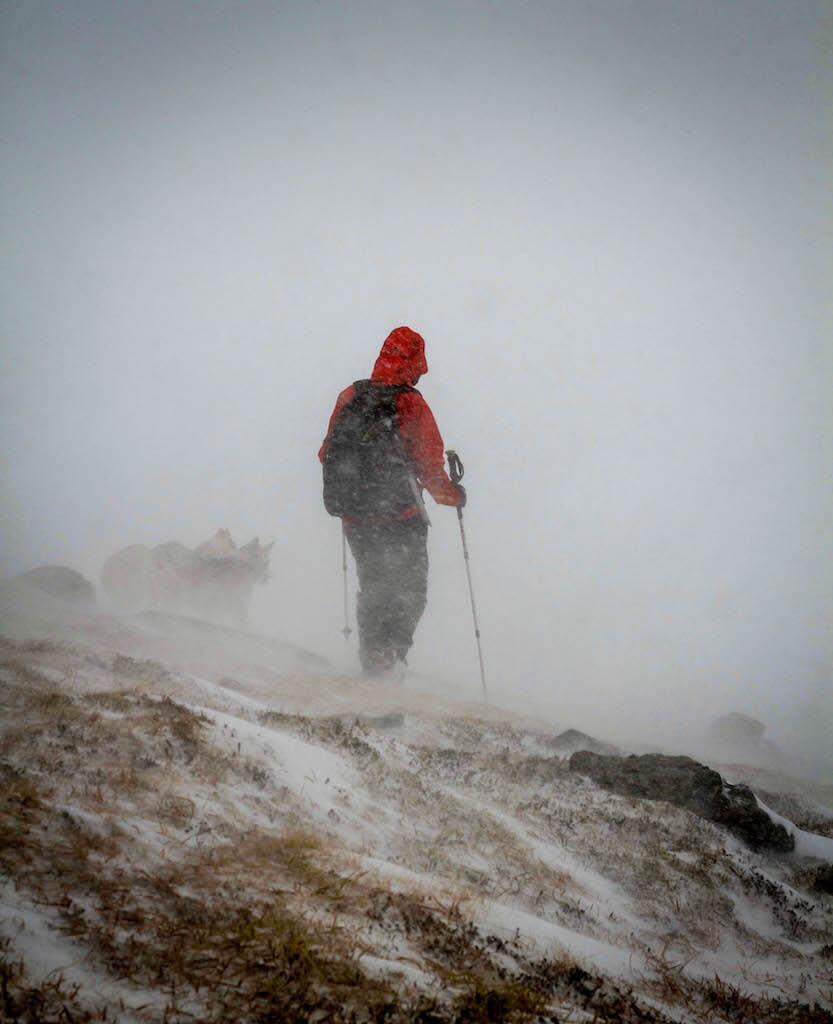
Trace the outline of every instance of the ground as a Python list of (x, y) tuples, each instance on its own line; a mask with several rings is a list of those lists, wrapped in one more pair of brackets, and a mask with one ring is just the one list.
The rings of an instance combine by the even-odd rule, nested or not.
[(833, 897), (814, 887), (815, 871), (833, 857), (833, 788), (748, 770), (745, 780), (767, 794), (796, 836), (796, 852), (778, 856), (754, 853), (719, 828), (669, 804), (614, 796), (568, 769), (567, 759), (552, 755), (552, 737), (570, 724), (526, 720), (503, 709), (443, 699), (424, 680), (401, 687), (373, 685), (329, 674), (321, 661), (273, 641), (163, 616), (75, 615), (65, 620), (55, 612), (31, 618), (6, 614), (0, 655), (0, 872), (0, 933), (3, 945), (0, 1017), (20, 1021), (497, 1022), (833, 1022)]

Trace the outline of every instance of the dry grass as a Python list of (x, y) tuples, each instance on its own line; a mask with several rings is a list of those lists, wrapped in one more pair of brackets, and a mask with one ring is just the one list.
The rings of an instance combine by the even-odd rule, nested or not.
[(645, 980), (641, 988), (668, 1005), (683, 1008), (692, 1020), (706, 1024), (793, 1024), (833, 1024), (833, 1014), (828, 1007), (815, 1003), (803, 1003), (796, 1000), (762, 997), (743, 992), (740, 988), (717, 977), (705, 980), (689, 978), (685, 973), (685, 964), (671, 962), (666, 958), (648, 953), (647, 963), (653, 970), (653, 975)]
[(38, 984), (33, 983), (28, 977), (23, 961), (13, 955), (8, 940), (0, 940), (0, 1020), (25, 1024), (50, 1024), (54, 1022), (69, 1022), (73, 1024), (90, 1024), (95, 1021), (106, 1024), (117, 1019), (104, 1004), (92, 1006), (85, 1005), (89, 1000), (82, 1001), (80, 985), (67, 982), (63, 976), (48, 977)]
[(381, 759), (375, 748), (367, 741), (368, 729), (357, 719), (350, 723), (339, 717), (319, 717), (313, 718), (273, 711), (262, 712), (257, 716), (260, 723), (268, 727), (291, 731), (307, 742), (314, 742), (348, 756), (364, 770), (380, 765)]
[(132, 657), (117, 653), (113, 658), (111, 670), (114, 677), (128, 680), (134, 684), (169, 684), (173, 682), (175, 677), (165, 666), (158, 662), (151, 660), (136, 659)]
[[(78, 783), (113, 791), (113, 796), (141, 787), (143, 773), (152, 768), (190, 767), (198, 776), (202, 771), (212, 782), (230, 771), (232, 760), (219, 753), (204, 737), (207, 718), (166, 697), (159, 699), (129, 691), (118, 691), (71, 695), (50, 684), (37, 687), (4, 688), (4, 694), (17, 713), (0, 725), (0, 756), (14, 756), (18, 764), (57, 777), (73, 776)], [(155, 780), (146, 779), (146, 788), (154, 788)]]

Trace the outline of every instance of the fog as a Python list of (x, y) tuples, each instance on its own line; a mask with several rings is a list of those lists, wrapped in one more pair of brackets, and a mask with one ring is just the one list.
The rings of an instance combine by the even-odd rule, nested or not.
[[(467, 529), (492, 699), (582, 728), (654, 741), (685, 737), (715, 715), (735, 709), (762, 719), (774, 741), (833, 757), (831, 522), (829, 97), (831, 24), (815, 2), (300, 3), (25, 3), (2, 5), (3, 307), (1, 574), (52, 562), (76, 567), (97, 583), (103, 559), (126, 544), (180, 540), (192, 547), (227, 526), (237, 542), (274, 538), (271, 583), (256, 593), (254, 626), (330, 656), (338, 670), (356, 670), (356, 652), (342, 640), (340, 525), (323, 511), (317, 453), (337, 391), (369, 373), (387, 331), (404, 323), (425, 335), (430, 372), (419, 384), (444, 436), (466, 462)], [(429, 605), (410, 658), (412, 669), (477, 697), (480, 682), (455, 512), (431, 505)]]

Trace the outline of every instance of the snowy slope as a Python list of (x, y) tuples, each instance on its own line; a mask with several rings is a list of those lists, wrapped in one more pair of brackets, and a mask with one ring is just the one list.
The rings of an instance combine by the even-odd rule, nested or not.
[(159, 616), (130, 619), (31, 613), (9, 613), (0, 655), (2, 814), (0, 818), (0, 926), (5, 943), (6, 1012), (20, 1019), (216, 1020), (405, 1021), (833, 1021), (833, 900), (810, 887), (814, 866), (833, 857), (833, 840), (799, 831), (796, 853), (778, 858), (755, 854), (714, 826), (669, 805), (613, 796), (571, 772), (546, 746), (555, 725), (524, 720), (502, 709), (458, 703), (422, 688), (377, 686), (327, 674), (315, 657), (270, 640)]

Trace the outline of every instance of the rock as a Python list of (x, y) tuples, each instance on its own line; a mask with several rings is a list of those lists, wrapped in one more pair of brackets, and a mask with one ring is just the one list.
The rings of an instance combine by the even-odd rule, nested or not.
[(622, 795), (652, 800), (662, 800), (690, 811), (725, 828), (748, 844), (753, 850), (768, 849), (789, 853), (795, 846), (795, 839), (782, 825), (774, 823), (760, 807), (748, 785), (728, 785), (718, 772), (688, 757), (652, 754), (620, 758), (600, 755), (587, 751), (579, 751), (570, 757), (569, 768), (592, 779), (603, 788)]
[(557, 736), (547, 740), (545, 745), (561, 756), (568, 756), (578, 751), (584, 750), (603, 755), (616, 756), (620, 755), (620, 750), (611, 744), (606, 743), (575, 729), (568, 729)]
[(705, 745), (702, 752), (705, 759), (723, 764), (734, 763), (742, 763), (784, 770), (783, 764), (784, 756), (777, 746), (765, 737), (766, 726), (758, 720), (747, 715), (735, 712), (713, 719), (705, 736)]
[(87, 612), (96, 611), (97, 603), (95, 588), (82, 574), (66, 566), (42, 566), (18, 575), (16, 579), (78, 610)]
[(757, 744), (764, 736), (766, 729), (765, 725), (752, 717), (736, 712), (716, 718), (711, 724), (708, 735), (709, 741), (728, 746), (739, 746), (743, 747)]

